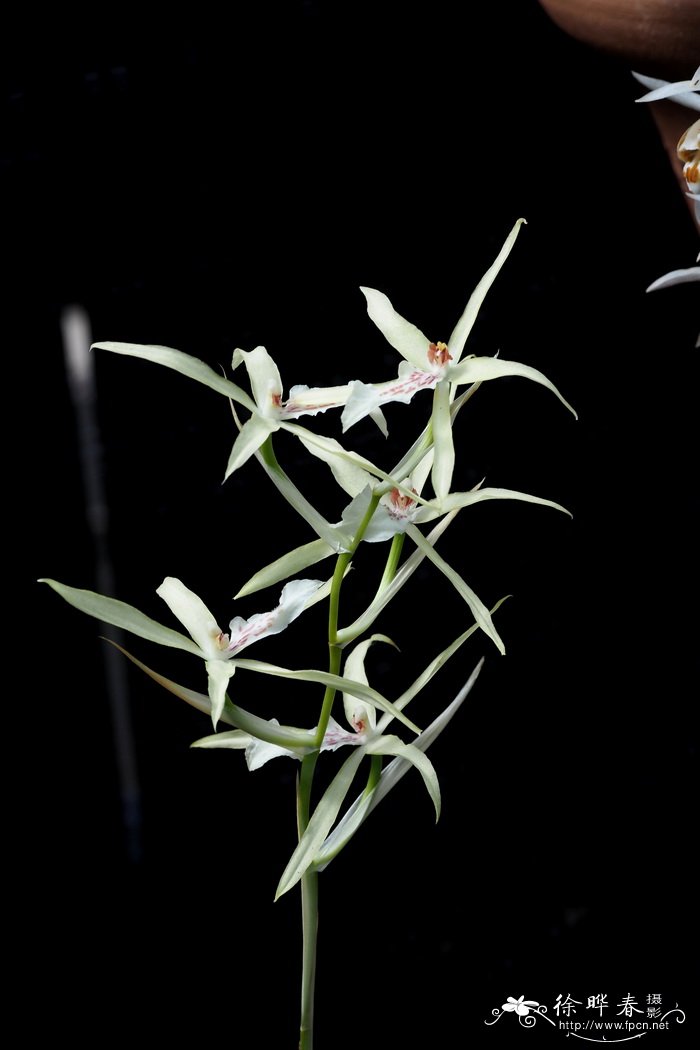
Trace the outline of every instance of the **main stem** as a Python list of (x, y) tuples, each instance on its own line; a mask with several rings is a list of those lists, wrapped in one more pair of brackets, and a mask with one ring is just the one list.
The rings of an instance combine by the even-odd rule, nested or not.
[[(318, 873), (309, 866), (301, 880), (303, 944), (302, 955), (302, 976), (299, 1050), (312, 1050), (318, 922)], [(373, 515), (381, 496), (372, 495), (367, 511), (357, 531), (349, 551), (342, 553), (338, 557), (331, 585), (328, 628), (329, 662), (329, 673), (339, 675), (341, 665), (341, 648), (337, 641), (340, 592), (345, 573)], [(298, 835), (300, 840), (309, 823), (311, 804), (311, 794), (315, 767), (331, 714), (336, 692), (335, 686), (328, 686), (325, 692), (316, 737), (317, 750), (304, 757), (297, 790), (297, 813)]]
[[(316, 956), (318, 922), (318, 873), (309, 867), (301, 880), (302, 916), (303, 938), (301, 1008), (299, 1050), (312, 1050), (313, 1044), (314, 996), (315, 988)], [(319, 752), (314, 752), (302, 759), (302, 767), (297, 789), (297, 820), (299, 839), (303, 834), (310, 818), (310, 795), (314, 769)]]

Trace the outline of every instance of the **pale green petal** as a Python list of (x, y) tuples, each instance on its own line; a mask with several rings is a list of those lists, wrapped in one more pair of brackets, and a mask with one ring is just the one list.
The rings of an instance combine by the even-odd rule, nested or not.
[[(281, 428), (298, 436), (309, 451), (316, 449), (316, 454), (320, 454), (319, 458), (327, 458), (326, 463), (335, 458), (340, 463), (350, 465), (383, 480), (388, 486), (397, 488), (401, 491), (414, 496), (417, 502), (424, 503), (429, 502), (412, 494), (410, 488), (403, 482), (390, 475), (370, 461), (354, 452), (347, 450), (336, 440), (307, 430), (297, 424), (285, 424)], [(356, 475), (359, 483), (360, 474)]]
[(488, 609), (458, 573), (438, 554), (416, 526), (412, 525), (406, 531), (416, 544), (453, 585), (471, 609), (476, 621), (485, 633), (490, 637), (501, 653), (505, 653), (505, 647), (493, 623)]
[(239, 598), (250, 594), (282, 581), (303, 571), (310, 566), (323, 560), (336, 552), (323, 540), (317, 539), (294, 549), (274, 561), (257, 572), (243, 585), (234, 597)]
[[(402, 710), (420, 693), (442, 667), (480, 627), (475, 623), (458, 637), (447, 647), (432, 660), (411, 685), (394, 703), (396, 707)], [(392, 715), (384, 714), (377, 725), (377, 733), (384, 733), (392, 720)], [(507, 599), (508, 595), (498, 601), (490, 610), (492, 616)]]
[[(293, 727), (281, 725), (274, 719), (268, 721), (232, 703), (227, 698), (220, 720), (236, 727), (252, 737), (283, 747), (287, 747), (301, 753), (306, 753), (316, 749), (315, 742), (316, 732)], [(164, 688), (203, 713), (211, 715), (212, 707), (211, 700), (208, 695), (191, 690), (172, 681), (150, 668), (116, 643), (110, 642), (118, 649), (133, 663)]]
[(374, 484), (374, 479), (364, 466), (360, 466), (355, 460), (355, 454), (347, 452), (337, 440), (325, 437), (319, 442), (318, 436), (292, 423), (293, 431), (307, 450), (313, 455), (328, 465), (341, 488), (353, 498), (369, 484)]
[(433, 409), (431, 418), (434, 441), (434, 458), (431, 477), (433, 488), (439, 501), (444, 499), (450, 491), (455, 461), (455, 455), (450, 407), (450, 386), (448, 382), (444, 381), (438, 383), (434, 391)]
[[(195, 741), (190, 745), (192, 748), (213, 749), (234, 749), (241, 750), (247, 748), (254, 738), (249, 734), (239, 730), (234, 730), (210, 735), (199, 739)], [(281, 747), (279, 750), (284, 751)]]
[(410, 473), (409, 484), (415, 489), (418, 494), (421, 494), (426, 483), (427, 479), (431, 472), (434, 461), (434, 449), (432, 446)]
[[(322, 871), (349, 841), (369, 814), (397, 784), (410, 768), (410, 763), (404, 758), (398, 757), (383, 770), (378, 783), (372, 792), (360, 795), (346, 812), (330, 835), (318, 849), (314, 863), (314, 869)], [(483, 657), (467, 682), (453, 701), (414, 742), (413, 746), (425, 752), (450, 722), (471, 690), (483, 665)]]
[(256, 412), (256, 407), (250, 396), (238, 386), (213, 370), (202, 361), (180, 351), (165, 347), (106, 341), (93, 344), (92, 348), (102, 349), (119, 354), (144, 359), (165, 366), (193, 379), (234, 400), (252, 412)]
[(678, 284), (696, 282), (700, 281), (700, 267), (696, 266), (694, 267), (678, 269), (665, 274), (650, 284), (646, 289), (647, 293), (667, 287)]
[(510, 376), (519, 376), (533, 381), (544, 386), (556, 395), (565, 407), (578, 419), (577, 413), (545, 375), (534, 368), (517, 362), (488, 357), (472, 357), (466, 359), (457, 366), (449, 366), (448, 377), (451, 382), (455, 384), (480, 382)]
[(344, 800), (350, 788), (357, 770), (364, 756), (365, 748), (361, 747), (352, 753), (346, 760), (317, 804), (309, 822), (280, 880), (275, 896), (276, 900), (294, 886), (313, 862), (320, 847), (334, 823)]
[(390, 344), (408, 361), (419, 369), (427, 370), (429, 365), (427, 352), (431, 342), (419, 329), (396, 312), (387, 296), (383, 293), (371, 288), (360, 287), (368, 303), (368, 314)]
[(392, 735), (375, 737), (366, 745), (366, 751), (369, 756), (373, 754), (400, 757), (416, 767), (420, 773), (435, 807), (436, 819), (439, 820), (441, 804), (440, 790), (437, 775), (431, 762), (423, 752), (412, 744), (406, 744), (397, 737)]
[(156, 622), (126, 603), (88, 591), (69, 587), (51, 579), (42, 579), (37, 582), (45, 582), (70, 604), (87, 614), (103, 622), (118, 627), (138, 636), (158, 644), (186, 651), (202, 657), (202, 652), (195, 642), (179, 633)]
[[(383, 642), (397, 648), (396, 644), (387, 636), (380, 634), (374, 634), (369, 638), (356, 645), (347, 657), (344, 664), (343, 672), (344, 677), (369, 685), (364, 666), (365, 657), (371, 645), (375, 642)], [(370, 729), (374, 729), (376, 720), (374, 707), (357, 697), (347, 692), (343, 694), (343, 702), (347, 720), (357, 733), (364, 733)]]
[(225, 481), (233, 472), (241, 467), (251, 456), (255, 454), (272, 433), (279, 428), (279, 424), (274, 420), (269, 420), (258, 415), (253, 415), (243, 426), (234, 443), (227, 466), (224, 478)]
[(420, 729), (404, 715), (389, 701), (377, 691), (366, 685), (328, 672), (311, 669), (294, 670), (259, 661), (235, 658), (230, 662), (239, 668), (292, 680), (312, 682), (336, 689), (342, 692), (347, 692), (364, 700), (380, 710), (390, 713), (415, 733), (420, 733)]
[(177, 578), (167, 577), (156, 592), (166, 603), (176, 618), (183, 624), (206, 657), (210, 659), (226, 658), (219, 643), (221, 630), (212, 614), (201, 599)]
[(517, 220), (497, 257), (494, 262), (481, 279), (471, 296), (463, 313), (451, 335), (448, 348), (455, 364), (459, 361), (466, 342), (486, 295), (511, 251), (521, 227), (527, 221), (521, 218)]
[(222, 715), (226, 698), (226, 691), (230, 678), (234, 675), (236, 668), (232, 661), (212, 660), (206, 662), (206, 667), (208, 674), (208, 689), (211, 702), (211, 716), (214, 729), (216, 729), (218, 722)]
[(231, 366), (235, 370), (242, 361), (244, 363), (250, 380), (255, 401), (259, 409), (266, 415), (270, 413), (274, 415), (279, 414), (283, 390), (281, 378), (277, 365), (262, 345), (251, 351), (235, 349)]
[(564, 507), (556, 502), (514, 490), (490, 487), (465, 492), (451, 493), (439, 503), (430, 508), (421, 508), (416, 515), (416, 522), (422, 523), (432, 520), (442, 514), (456, 509), (491, 500), (515, 500), (552, 508), (560, 511), (572, 517), (571, 513)]

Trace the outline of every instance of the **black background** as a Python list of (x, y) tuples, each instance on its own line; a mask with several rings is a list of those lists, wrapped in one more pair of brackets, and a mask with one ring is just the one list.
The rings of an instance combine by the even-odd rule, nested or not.
[[(69, 302), (88, 309), (95, 338), (167, 344), (228, 367), (233, 349), (265, 343), (287, 384), (388, 379), (398, 359), (367, 319), (359, 284), (377, 287), (434, 339), (446, 339), (471, 290), (520, 214), (529, 219), (472, 332), (470, 351), (525, 361), (545, 371), (580, 412), (577, 423), (546, 390), (518, 379), (487, 384), (459, 419), (457, 488), (480, 480), (553, 498), (571, 508), (575, 520), (522, 504), (491, 504), (462, 513), (440, 546), (488, 604), (512, 592), (498, 619), (507, 658), (478, 636), (437, 678), (413, 712), (424, 723), (452, 697), (482, 653), (488, 661), (472, 697), (432, 752), (445, 798), (439, 825), (417, 777), (408, 776), (321, 880), (318, 1046), (449, 1045), (498, 1039), (482, 1022), (510, 994), (552, 1003), (558, 995), (663, 993), (690, 1009), (695, 963), (696, 624), (687, 603), (695, 588), (697, 296), (694, 284), (645, 297), (650, 281), (695, 259), (697, 235), (629, 70), (571, 41), (550, 24), (535, 3), (499, 6), (468, 17), (440, 3), (407, 11), (401, 5), (307, 2), (208, 20), (204, 9), (154, 28), (139, 18), (19, 29), (6, 39), (9, 121), (5, 155), (11, 269), (21, 279), (9, 298), (21, 311), (6, 358), (18, 370), (7, 407), (21, 398), (23, 427), (11, 433), (7, 458), (20, 467), (21, 574), (29, 609), (20, 626), (24, 683), (16, 741), (20, 884), (28, 893), (18, 967), (22, 987), (42, 988), (47, 1011), (34, 1022), (87, 1039), (95, 1010), (110, 1029), (249, 1046), (294, 1046), (298, 989), (299, 924), (296, 892), (273, 905), (274, 886), (293, 846), (293, 768), (282, 760), (250, 775), (239, 753), (189, 751), (208, 724), (134, 671), (129, 673), (142, 824), (129, 844), (124, 834), (98, 627), (31, 582), (39, 575), (94, 588), (94, 552), (84, 513), (78, 439), (63, 368), (58, 318)], [(257, 567), (313, 535), (282, 502), (253, 461), (221, 487), (234, 428), (224, 399), (154, 365), (97, 354), (99, 415), (117, 596), (167, 621), (154, 591), (165, 575), (177, 575), (206, 599), (223, 625), (235, 613), (230, 598)], [(368, 663), (372, 684), (394, 697), (470, 619), (446, 583), (425, 569), (380, 624), (403, 649), (376, 653)], [(388, 467), (427, 419), (430, 398), (389, 407), (390, 449), (366, 420), (345, 441)], [(237, 699), (268, 716), (314, 724), (319, 696), (239, 676)], [(295, 666), (324, 666), (323, 611), (249, 655)], [(332, 521), (343, 505), (320, 468), (308, 467), (294, 442), (278, 440), (279, 457)], [(133, 651), (172, 677), (203, 689), (202, 668), (136, 641)], [(346, 587), (348, 616), (372, 584), (381, 552), (368, 550)], [(241, 615), (271, 607), (277, 594), (265, 593), (235, 604)], [(319, 416), (318, 428), (339, 437), (338, 420)]]

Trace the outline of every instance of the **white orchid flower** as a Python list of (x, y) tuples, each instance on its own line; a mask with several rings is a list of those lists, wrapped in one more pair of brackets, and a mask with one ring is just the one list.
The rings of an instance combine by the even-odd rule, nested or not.
[(228, 633), (222, 632), (212, 614), (199, 597), (176, 578), (168, 577), (156, 591), (188, 631), (204, 657), (208, 674), (209, 694), (212, 705), (212, 719), (215, 729), (223, 710), (227, 685), (235, 670), (235, 665), (227, 662), (252, 643), (264, 637), (278, 634), (300, 615), (306, 604), (323, 584), (321, 580), (294, 580), (286, 584), (282, 591), (278, 606), (269, 612), (256, 614), (249, 618), (235, 617), (231, 620)]
[(442, 499), (449, 491), (455, 459), (450, 412), (450, 405), (457, 385), (478, 383), (505, 376), (520, 376), (541, 384), (553, 392), (576, 417), (574, 410), (547, 377), (536, 369), (523, 364), (494, 357), (470, 357), (459, 361), (483, 300), (514, 245), (519, 229), (525, 220), (520, 219), (513, 228), (496, 259), (477, 286), (447, 343), (433, 341), (396, 311), (387, 296), (375, 289), (362, 287), (370, 317), (388, 341), (404, 357), (396, 380), (372, 385), (357, 381), (350, 383), (351, 391), (341, 417), (344, 430), (369, 414), (386, 433), (386, 424), (381, 411), (382, 405), (395, 401), (407, 403), (421, 390), (434, 389), (434, 398), (431, 422), (435, 447), (435, 456), (432, 475), (436, 495)]
[(302, 385), (292, 386), (288, 401), (283, 401), (283, 386), (277, 365), (263, 345), (251, 351), (235, 350), (232, 362), (233, 371), (243, 362), (250, 379), (256, 410), (242, 428), (233, 447), (226, 472), (226, 478), (255, 453), (271, 434), (282, 428), (290, 421), (304, 415), (315, 415), (344, 405), (351, 393), (350, 385), (324, 388), (311, 388)]
[(700, 98), (695, 93), (700, 91), (700, 66), (690, 79), (676, 82), (669, 82), (661, 79), (649, 77), (636, 72), (632, 74), (638, 82), (649, 89), (647, 93), (636, 100), (638, 102), (649, 102), (667, 98), (691, 108), (700, 110)]
[(237, 666), (231, 659), (253, 642), (279, 633), (298, 617), (322, 585), (322, 581), (305, 579), (289, 581), (283, 589), (278, 606), (269, 612), (256, 614), (249, 618), (235, 617), (231, 620), (228, 634), (222, 631), (213, 615), (201, 599), (178, 579), (168, 576), (156, 591), (189, 633), (190, 639), (154, 621), (128, 604), (87, 591), (71, 588), (49, 579), (43, 580), (72, 605), (98, 619), (160, 644), (188, 651), (204, 659), (207, 671), (212, 720), (215, 728), (222, 714), (226, 697), (226, 687)]

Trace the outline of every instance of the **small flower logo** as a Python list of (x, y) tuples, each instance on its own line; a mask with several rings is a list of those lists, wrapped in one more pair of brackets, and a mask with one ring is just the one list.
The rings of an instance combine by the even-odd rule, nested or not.
[(539, 1006), (538, 1002), (528, 1000), (524, 1000), (524, 995), (517, 1000), (512, 997), (507, 997), (507, 1002), (502, 1005), (503, 1012), (514, 1012), (520, 1016), (525, 1016), (529, 1014), (530, 1008)]

